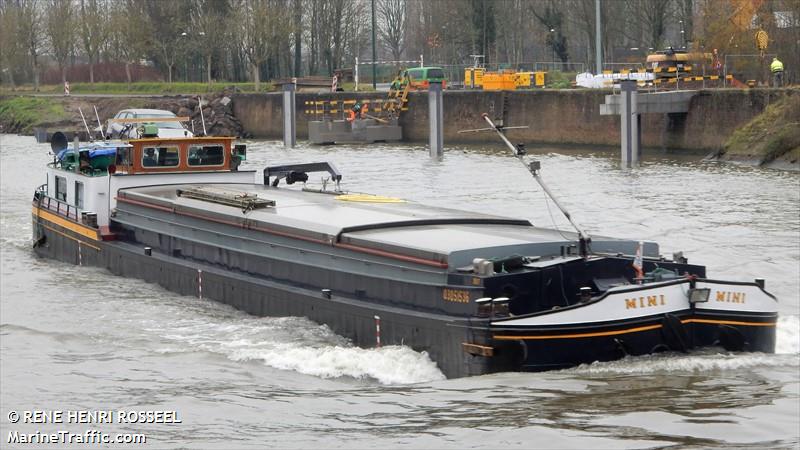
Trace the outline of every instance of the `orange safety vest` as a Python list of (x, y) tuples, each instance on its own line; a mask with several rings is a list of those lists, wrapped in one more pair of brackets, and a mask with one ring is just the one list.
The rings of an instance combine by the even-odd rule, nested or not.
[(353, 112), (352, 108), (349, 112), (347, 120), (348, 122), (352, 122), (355, 120), (356, 114), (354, 110)]

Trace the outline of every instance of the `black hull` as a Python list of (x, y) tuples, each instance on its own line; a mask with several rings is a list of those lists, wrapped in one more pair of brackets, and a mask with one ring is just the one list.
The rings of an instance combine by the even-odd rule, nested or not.
[[(662, 351), (687, 351), (698, 347), (719, 346), (732, 350), (773, 352), (775, 340), (775, 314), (760, 317), (722, 316), (714, 313), (706, 317), (690, 312), (660, 315), (614, 324), (576, 324), (571, 327), (513, 329), (490, 327), (487, 319), (470, 318), (424, 312), (372, 303), (358, 298), (339, 295), (327, 296), (321, 291), (197, 262), (181, 256), (171, 256), (155, 252), (145, 256), (142, 245), (124, 242), (93, 239), (80, 232), (82, 224), (61, 220), (61, 224), (34, 217), (35, 251), (37, 255), (70, 263), (104, 268), (116, 275), (141, 279), (182, 295), (199, 296), (224, 303), (257, 316), (301, 316), (329, 326), (335, 333), (350, 339), (357, 346), (368, 348), (384, 345), (404, 345), (429, 354), (448, 378), (471, 376), (503, 371), (539, 371), (565, 368), (597, 361), (611, 361), (630, 355), (642, 355)], [(740, 323), (751, 323), (762, 321), (765, 326), (736, 326)]]
[(717, 347), (722, 351), (737, 351), (775, 353), (775, 339), (774, 314), (757, 317), (725, 316), (718, 314), (704, 318), (696, 312), (687, 310), (681, 313), (653, 316), (644, 320), (630, 321), (614, 325), (603, 324), (593, 327), (588, 324), (574, 329), (562, 328), (555, 333), (551, 330), (495, 331), (494, 335), (507, 341), (517, 343), (522, 350), (520, 371), (542, 371), (566, 368), (597, 361), (611, 361), (630, 356), (638, 356), (669, 351), (685, 353), (698, 348)]
[(467, 342), (485, 342), (489, 335), (485, 324), (481, 327), (470, 326), (469, 320), (451, 316), (413, 312), (396, 308), (380, 307), (357, 299), (337, 297), (327, 298), (318, 291), (287, 285), (178, 258), (155, 253), (150, 256), (143, 255), (142, 247), (115, 241), (91, 241), (57, 225), (43, 221), (33, 226), (40, 229), (35, 250), (37, 255), (69, 263), (101, 267), (119, 276), (141, 279), (182, 295), (199, 296), (227, 304), (256, 316), (300, 316), (327, 325), (336, 333), (349, 339), (358, 347), (371, 348), (378, 346), (378, 315), (380, 330), (380, 345), (406, 345), (417, 351), (427, 352), (447, 378), (471, 376), (513, 369), (498, 353), (494, 359), (465, 352), (462, 343)]

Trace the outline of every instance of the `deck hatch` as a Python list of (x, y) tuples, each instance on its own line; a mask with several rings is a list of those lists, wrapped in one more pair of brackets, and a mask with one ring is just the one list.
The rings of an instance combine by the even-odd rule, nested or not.
[(241, 208), (243, 212), (275, 206), (276, 202), (272, 200), (261, 198), (256, 194), (247, 192), (225, 189), (209, 187), (187, 187), (189, 188), (178, 189), (176, 192), (179, 197), (190, 198), (224, 205), (237, 207)]

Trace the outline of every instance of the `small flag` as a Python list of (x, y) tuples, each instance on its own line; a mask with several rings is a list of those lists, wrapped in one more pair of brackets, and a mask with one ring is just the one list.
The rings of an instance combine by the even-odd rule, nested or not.
[(643, 252), (643, 242), (639, 241), (635, 257), (632, 265), (635, 270), (637, 275), (637, 279), (639, 280), (639, 284), (641, 284), (643, 277), (644, 279), (642, 254)]

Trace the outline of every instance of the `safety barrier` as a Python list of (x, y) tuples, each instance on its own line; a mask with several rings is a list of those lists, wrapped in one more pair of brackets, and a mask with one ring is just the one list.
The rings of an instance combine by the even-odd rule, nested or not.
[[(721, 81), (726, 80), (729, 84), (733, 79), (732, 75), (721, 76), (719, 75), (708, 75), (706, 76), (694, 76), (666, 78), (658, 78), (651, 80), (636, 80), (639, 87), (663, 85), (675, 85), (676, 88), (680, 83), (693, 82), (701, 82), (706, 80), (713, 81)], [(619, 78), (617, 79), (610, 79), (605, 81), (606, 84), (610, 85), (626, 79), (622, 78)]]
[[(396, 103), (397, 100), (391, 99), (366, 99), (362, 100), (327, 100), (309, 101), (303, 102), (307, 109), (304, 110), (304, 114), (330, 114), (343, 113), (349, 111), (352, 106), (359, 102), (362, 108), (367, 108), (366, 112), (380, 113), (385, 109), (384, 106), (392, 103)], [(404, 106), (399, 110), (407, 112), (408, 108), (406, 105), (409, 99), (403, 99)], [(313, 109), (308, 109), (309, 107), (313, 107)]]

